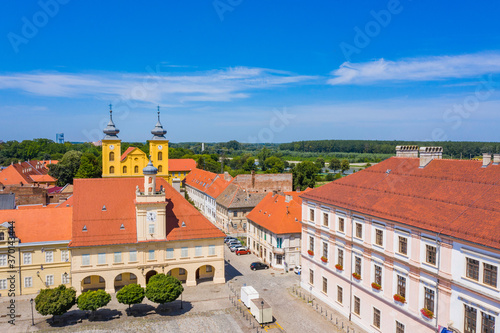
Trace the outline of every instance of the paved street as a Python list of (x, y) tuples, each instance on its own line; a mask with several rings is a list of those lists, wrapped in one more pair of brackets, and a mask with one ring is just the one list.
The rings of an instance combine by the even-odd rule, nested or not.
[(292, 293), (292, 287), (299, 285), (299, 277), (293, 273), (286, 273), (272, 269), (256, 271), (251, 271), (249, 267), (250, 263), (259, 259), (253, 255), (237, 256), (226, 248), (226, 273), (227, 283), (223, 285), (215, 285), (210, 282), (202, 283), (195, 287), (186, 287), (183, 295), (182, 310), (180, 299), (161, 308), (145, 299), (143, 304), (134, 306), (135, 312), (133, 316), (126, 316), (127, 307), (117, 302), (114, 294), (109, 305), (98, 311), (98, 316), (95, 321), (90, 322), (76, 306), (54, 324), (49, 324), (46, 317), (42, 317), (35, 310), (34, 321), (36, 326), (31, 326), (30, 296), (19, 297), (16, 301), (16, 326), (7, 323), (6, 309), (9, 299), (2, 297), (0, 301), (0, 330), (10, 332), (50, 331), (54, 330), (70, 332), (109, 332), (113, 331), (130, 332), (144, 331), (155, 332), (233, 332), (238, 333), (257, 332), (257, 323), (243, 307), (241, 303), (234, 298), (232, 303), (229, 297), (233, 288), (238, 294), (244, 284), (253, 286), (272, 308), (276, 322), (265, 330), (269, 333), (278, 332), (337, 332), (336, 328), (309, 305)]

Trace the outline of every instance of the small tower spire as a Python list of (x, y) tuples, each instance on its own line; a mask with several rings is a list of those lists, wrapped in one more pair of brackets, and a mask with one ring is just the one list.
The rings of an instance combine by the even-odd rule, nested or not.
[(110, 115), (110, 119), (108, 123), (106, 128), (103, 131), (104, 135), (105, 133), (106, 135), (104, 139), (108, 140), (111, 139), (118, 139), (117, 133), (118, 134), (119, 133), (119, 129), (117, 129), (112, 119), (112, 104), (109, 104), (110, 110), (109, 109)]
[(167, 132), (163, 127), (160, 121), (160, 107), (158, 104), (157, 109), (157, 113), (158, 119), (157, 124), (156, 124), (154, 129), (150, 132), (154, 135), (153, 136), (152, 140), (166, 140), (165, 135)]

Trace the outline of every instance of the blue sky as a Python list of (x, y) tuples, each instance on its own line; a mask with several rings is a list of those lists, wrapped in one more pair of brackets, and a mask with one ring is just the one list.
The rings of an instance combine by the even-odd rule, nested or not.
[(45, 137), (54, 139), (57, 132), (64, 132), (68, 141), (95, 141), (102, 138), (102, 130), (108, 119), (108, 104), (114, 104), (114, 118), (123, 141), (146, 141), (156, 121), (156, 105), (161, 105), (163, 125), (171, 142), (198, 141), (283, 142), (312, 139), (464, 140), (499, 141), (500, 79), (500, 26), (498, 22), (500, 2), (448, 1), (401, 0), (379, 1), (296, 1), (223, 0), (195, 1), (109, 1), (41, 0), (2, 4), (0, 28), (0, 111), (2, 122), (0, 137), (4, 141)]

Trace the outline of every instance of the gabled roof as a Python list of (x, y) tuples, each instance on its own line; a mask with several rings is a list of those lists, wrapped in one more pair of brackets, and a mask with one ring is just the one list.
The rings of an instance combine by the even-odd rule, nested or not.
[(378, 218), (397, 222), (480, 244), (500, 249), (500, 165), (491, 165), (482, 169), (482, 161), (435, 159), (423, 168), (419, 168), (419, 158), (392, 157), (376, 165), (320, 187), (302, 195), (302, 198), (325, 203)]
[(53, 208), (39, 208), (15, 210), (0, 210), (0, 224), (4, 222), (15, 221), (14, 228), (16, 237), (20, 239), (21, 243), (45, 242), (58, 241), (69, 241), (71, 238), (71, 229), (72, 213), (73, 209), (69, 207), (59, 209)]
[[(103, 178), (101, 179), (75, 179), (73, 200), (74, 205), (73, 237), (70, 246), (92, 246), (137, 243), (136, 218), (136, 186), (143, 187), (143, 178)], [(199, 212), (179, 193), (162, 178), (158, 177), (156, 185), (158, 191), (161, 185), (165, 190), (165, 196), (167, 223), (167, 236), (166, 241), (173, 240), (183, 240), (205, 238), (225, 237), (224, 235)], [(185, 227), (181, 226), (184, 221)], [(120, 229), (122, 223), (124, 228)]]
[(169, 171), (173, 172), (176, 171), (190, 171), (196, 168), (196, 161), (193, 159), (170, 159), (168, 160), (169, 166), (168, 164)]
[[(139, 148), (134, 147), (130, 147), (122, 154), (121, 159), (121, 161), (125, 160), (128, 155), (133, 151)], [(145, 154), (145, 153), (140, 150), (139, 151), (141, 152)]]
[(28, 176), (32, 179), (33, 182), (40, 183), (51, 182), (55, 182), (58, 180), (47, 174), (43, 174), (45, 175), (32, 175)]
[(276, 234), (301, 233), (301, 208), (302, 201), (299, 195), (307, 192), (309, 189), (304, 193), (295, 192), (275, 193), (269, 192), (251, 212), (247, 215), (247, 219)]
[(29, 184), (33, 183), (31, 176), (48, 175), (48, 170), (41, 161), (34, 160), (11, 164), (0, 172), (0, 181), (5, 185), (10, 185)]
[(216, 203), (226, 208), (253, 208), (265, 197), (267, 193), (251, 193), (243, 189), (238, 185), (231, 183), (226, 188), (217, 198)]
[(185, 184), (194, 188), (210, 196), (215, 199), (219, 196), (230, 183), (230, 181), (224, 180), (223, 176), (207, 171), (195, 168), (186, 176), (185, 180)]

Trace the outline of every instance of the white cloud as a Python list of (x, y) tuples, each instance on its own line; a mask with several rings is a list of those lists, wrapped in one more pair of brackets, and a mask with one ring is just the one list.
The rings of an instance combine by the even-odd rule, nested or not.
[(372, 84), (387, 81), (399, 82), (406, 81), (434, 81), (448, 79), (460, 79), (476, 77), (487, 74), (496, 73), (500, 73), (500, 53), (496, 52), (490, 53), (481, 53), (451, 56), (443, 56), (425, 57), (404, 59), (396, 61), (390, 61), (382, 59), (361, 63), (353, 63), (345, 62), (337, 69), (331, 72), (334, 77), (328, 80), (328, 83), (332, 85), (365, 84)]
[(150, 74), (112, 73), (79, 74), (54, 72), (18, 73), (0, 75), (0, 90), (16, 90), (42, 96), (63, 97), (85, 97), (92, 96), (108, 98), (112, 97), (145, 102), (176, 102), (181, 103), (191, 101), (228, 101), (249, 97), (251, 90), (270, 89), (274, 87), (306, 82), (316, 79), (316, 77), (295, 75), (291, 73), (261, 68), (255, 68), (239, 67), (201, 72), (183, 73), (171, 73), (161, 70), (162, 65), (150, 70)]

